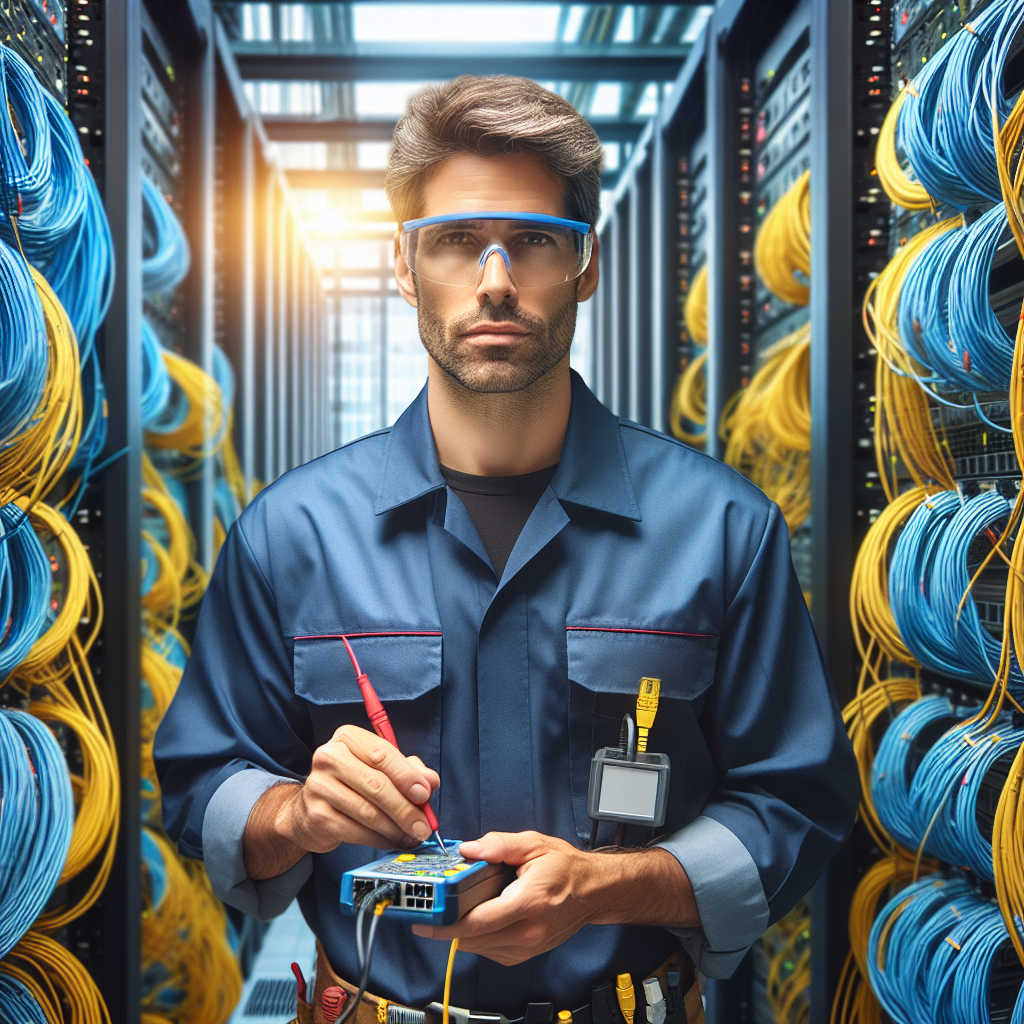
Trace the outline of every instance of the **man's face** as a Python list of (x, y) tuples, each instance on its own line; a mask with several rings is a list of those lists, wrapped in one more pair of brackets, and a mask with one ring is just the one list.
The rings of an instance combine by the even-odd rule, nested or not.
[[(490, 256), (477, 286), (456, 286), (437, 283), (412, 275), (401, 256), (396, 252), (396, 277), (404, 298), (417, 308), (420, 336), (431, 358), (444, 373), (469, 390), (503, 394), (527, 389), (566, 358), (574, 335), (578, 302), (590, 297), (597, 285), (597, 245), (587, 271), (575, 280), (541, 288), (517, 289), (500, 254)], [(486, 157), (459, 153), (440, 164), (426, 182), (421, 217), (463, 212), (508, 211), (564, 216), (564, 182), (532, 154)]]

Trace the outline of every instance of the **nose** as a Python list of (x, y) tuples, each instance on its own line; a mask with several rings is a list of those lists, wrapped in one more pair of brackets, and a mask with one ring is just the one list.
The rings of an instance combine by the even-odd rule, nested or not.
[(476, 295), (479, 306), (498, 305), (505, 304), (515, 307), (518, 302), (518, 293), (509, 273), (504, 252), (496, 248), (486, 256), (480, 279), (476, 289)]

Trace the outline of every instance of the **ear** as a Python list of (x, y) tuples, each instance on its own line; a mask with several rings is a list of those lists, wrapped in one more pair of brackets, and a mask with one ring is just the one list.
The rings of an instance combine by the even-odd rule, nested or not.
[(586, 269), (578, 280), (577, 295), (577, 302), (583, 302), (590, 298), (596, 290), (599, 279), (599, 255), (600, 245), (599, 238), (595, 232), (593, 240), (593, 246), (590, 260)]
[(394, 244), (394, 274), (400, 293), (411, 306), (417, 307), (417, 298), (414, 277), (400, 251), (400, 235), (396, 233)]

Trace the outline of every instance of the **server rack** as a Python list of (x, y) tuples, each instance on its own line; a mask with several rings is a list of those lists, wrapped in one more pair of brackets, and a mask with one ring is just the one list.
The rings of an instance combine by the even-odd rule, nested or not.
[[(58, 0), (15, 0), (0, 7), (0, 41), (28, 59), (45, 87), (66, 104), (108, 215), (117, 269), (111, 307), (96, 340), (106, 388), (108, 442), (72, 519), (100, 579), (106, 624), (88, 657), (114, 734), (121, 791), (118, 838), (111, 876), (96, 905), (55, 936), (73, 950), (95, 981), (114, 1022), (139, 1020), (141, 992), (140, 705), (141, 580), (139, 551), (142, 522), (141, 321), (144, 308), (162, 340), (212, 372), (215, 342), (227, 352), (238, 384), (234, 435), (249, 496), (287, 469), (321, 453), (327, 443), (324, 395), (322, 289), (292, 208), (283, 174), (271, 158), (261, 123), (248, 104), (226, 37), (207, 2), (144, 3), (140, 0), (81, 0), (67, 7)], [(165, 299), (142, 298), (141, 256), (143, 250), (142, 177), (146, 175), (170, 198), (190, 237), (193, 267), (181, 290)], [(213, 462), (191, 487), (190, 510), (207, 567), (212, 566)], [(286, 354), (291, 360), (291, 390), (267, 389), (267, 374)], [(243, 963), (258, 943), (260, 929), (240, 920)], [(65, 895), (76, 899), (85, 882), (75, 878)], [(268, 460), (267, 452), (285, 452), (285, 458)]]

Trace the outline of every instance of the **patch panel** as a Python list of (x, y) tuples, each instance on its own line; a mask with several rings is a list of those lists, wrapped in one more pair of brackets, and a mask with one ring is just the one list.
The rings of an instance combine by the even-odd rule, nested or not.
[(26, 59), (37, 72), (41, 81), (62, 103), (66, 101), (67, 67), (67, 49), (65, 41), (65, 9), (60, 0), (0, 0), (0, 43), (10, 47)]

